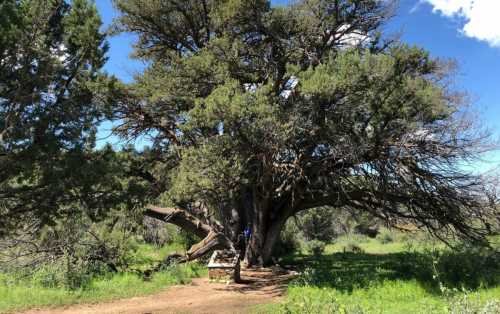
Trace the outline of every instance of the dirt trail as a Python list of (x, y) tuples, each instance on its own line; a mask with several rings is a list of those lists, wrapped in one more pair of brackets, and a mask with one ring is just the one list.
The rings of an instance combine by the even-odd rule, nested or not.
[(157, 294), (141, 297), (137, 297), (96, 304), (76, 305), (61, 308), (43, 309), (34, 309), (22, 313), (26, 314), (63, 314), (128, 313), (156, 314), (161, 313), (212, 313), (216, 314), (223, 313), (246, 313), (256, 305), (261, 304), (276, 302), (283, 296), (287, 283), (294, 275), (285, 271), (278, 273), (269, 269), (261, 269), (259, 270), (246, 270), (241, 272), (242, 283), (237, 284), (209, 283), (207, 278), (194, 279), (191, 285), (173, 286)]

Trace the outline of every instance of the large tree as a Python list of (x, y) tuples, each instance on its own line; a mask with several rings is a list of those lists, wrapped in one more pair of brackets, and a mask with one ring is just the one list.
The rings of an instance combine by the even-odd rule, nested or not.
[[(123, 86), (99, 71), (105, 61), (106, 45), (96, 7), (86, 0), (6, 0), (0, 6), (0, 236), (10, 230), (47, 224), (83, 211), (92, 217), (101, 217), (112, 208), (133, 208), (149, 201), (145, 214), (177, 225), (203, 239), (188, 252), (187, 259), (194, 259), (217, 247), (234, 249), (241, 245), (241, 230), (250, 226), (253, 233), (244, 249), (248, 264), (267, 264), (286, 220), (301, 211), (326, 206), (368, 213), (393, 224), (406, 219), (444, 239), (455, 234), (474, 241), (482, 241), (495, 226), (495, 202), (485, 203), (483, 179), (466, 172), (463, 166), (488, 148), (488, 138), (464, 117), (463, 97), (449, 88), (449, 64), (430, 57), (424, 50), (381, 39), (380, 28), (392, 12), (392, 2), (376, 0), (302, 0), (285, 7), (274, 7), (264, 0), (115, 0), (116, 7), (122, 12), (115, 29), (139, 35), (134, 54), (149, 65), (133, 84)], [(105, 116), (117, 120), (116, 133), (128, 140), (146, 136), (151, 146), (143, 151), (126, 150), (117, 155), (109, 148), (97, 152), (94, 147), (97, 123)]]
[(494, 212), (484, 203), (482, 179), (463, 170), (465, 165), (487, 148), (488, 137), (478, 131), (463, 114), (464, 97), (450, 89), (449, 63), (434, 59), (424, 50), (398, 43), (382, 41), (379, 30), (392, 11), (392, 2), (376, 0), (302, 0), (285, 7), (273, 7), (265, 0), (166, 0), (116, 0), (115, 4), (122, 14), (117, 24), (117, 31), (132, 32), (139, 35), (134, 54), (150, 65), (131, 86), (115, 95), (114, 113), (120, 124), (115, 130), (125, 138), (148, 136), (152, 147), (138, 159), (136, 174), (151, 183), (151, 202), (158, 203), (146, 211), (146, 215), (167, 220), (205, 239), (188, 252), (188, 258), (195, 258), (218, 246), (236, 247), (243, 227), (251, 226), (252, 235), (246, 247), (246, 259), (249, 264), (268, 264), (281, 230), (288, 218), (301, 211), (321, 206), (329, 206), (366, 212), (392, 223), (406, 219), (444, 239), (449, 235), (458, 235), (479, 242), (491, 231)]
[(116, 178), (117, 172), (115, 153), (108, 148), (98, 152), (94, 150), (97, 123), (103, 116), (97, 92), (114, 82), (101, 72), (107, 49), (105, 35), (101, 30), (101, 21), (95, 6), (91, 1), (83, 0), (7, 0), (0, 2), (0, 236), (27, 228), (34, 231), (62, 216), (67, 217), (84, 208), (92, 217), (109, 210), (110, 205), (122, 201), (121, 184)]

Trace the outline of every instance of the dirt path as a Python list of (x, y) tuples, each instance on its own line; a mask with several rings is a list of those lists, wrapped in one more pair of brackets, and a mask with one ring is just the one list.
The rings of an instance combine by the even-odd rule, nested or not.
[(149, 296), (118, 300), (104, 303), (85, 305), (75, 305), (61, 308), (49, 309), (34, 309), (22, 313), (29, 314), (59, 314), (130, 313), (154, 314), (161, 313), (246, 313), (256, 305), (261, 304), (276, 302), (283, 296), (286, 284), (294, 275), (287, 272), (277, 273), (269, 269), (241, 271), (242, 283), (238, 284), (209, 283), (207, 278), (194, 279), (191, 285), (175, 286), (169, 287), (165, 291)]

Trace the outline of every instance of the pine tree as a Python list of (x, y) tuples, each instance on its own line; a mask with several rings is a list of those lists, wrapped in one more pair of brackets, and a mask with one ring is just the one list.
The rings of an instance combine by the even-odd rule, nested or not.
[(0, 225), (0, 235), (30, 226), (42, 226), (63, 215), (72, 215), (72, 211), (87, 208), (91, 213), (107, 209), (106, 201), (118, 194), (120, 186), (114, 178), (112, 163), (114, 152), (108, 149), (95, 153), (94, 148), (97, 122), (104, 117), (96, 91), (113, 83), (113, 79), (107, 77), (100, 71), (106, 60), (107, 45), (104, 33), (100, 30), (101, 21), (96, 8), (92, 2), (85, 0), (66, 1), (62, 0), (7, 0), (0, 3)]
[(123, 14), (116, 26), (117, 31), (134, 32), (139, 38), (135, 48), (135, 56), (148, 62), (149, 67), (115, 102), (115, 117), (123, 123), (115, 130), (127, 139), (148, 134), (153, 145), (144, 155), (138, 175), (150, 182), (154, 197), (149, 200), (164, 207), (149, 207), (146, 214), (178, 225), (205, 239), (188, 251), (188, 259), (195, 258), (216, 247), (238, 248), (242, 231), (248, 226), (253, 230), (244, 255), (249, 264), (268, 264), (281, 230), (288, 218), (302, 211), (323, 206), (329, 206), (365, 212), (391, 223), (406, 220), (426, 229), (444, 240), (453, 233), (471, 240), (483, 240), (490, 230), (487, 217), (494, 214), (481, 197), (484, 185), (480, 178), (464, 171), (462, 165), (485, 149), (488, 136), (473, 132), (473, 125), (461, 118), (463, 97), (449, 88), (449, 63), (434, 59), (424, 50), (394, 41), (384, 41), (379, 29), (393, 11), (391, 2), (372, 0), (302, 0), (285, 7), (272, 7), (268, 1), (258, 0), (149, 1), (131, 0), (116, 0), (115, 4)]

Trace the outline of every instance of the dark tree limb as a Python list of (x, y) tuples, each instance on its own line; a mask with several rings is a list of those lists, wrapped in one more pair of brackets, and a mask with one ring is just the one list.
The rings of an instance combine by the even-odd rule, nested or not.
[(229, 249), (234, 250), (234, 247), (232, 243), (224, 234), (213, 231), (211, 231), (205, 238), (198, 243), (192, 246), (187, 253), (187, 260), (193, 260), (201, 257), (211, 251), (217, 249)]
[(144, 214), (147, 216), (161, 220), (166, 222), (171, 223), (201, 238), (207, 237), (212, 230), (212, 228), (185, 210), (178, 208), (168, 208), (160, 207), (148, 206)]
[(185, 210), (178, 208), (167, 208), (150, 206), (145, 210), (145, 215), (154, 218), (171, 223), (181, 228), (202, 238), (202, 240), (190, 248), (184, 257), (176, 258), (176, 262), (179, 263), (190, 261), (201, 257), (215, 249), (229, 249), (234, 250), (234, 246), (231, 240), (222, 233), (215, 230), (213, 228)]

